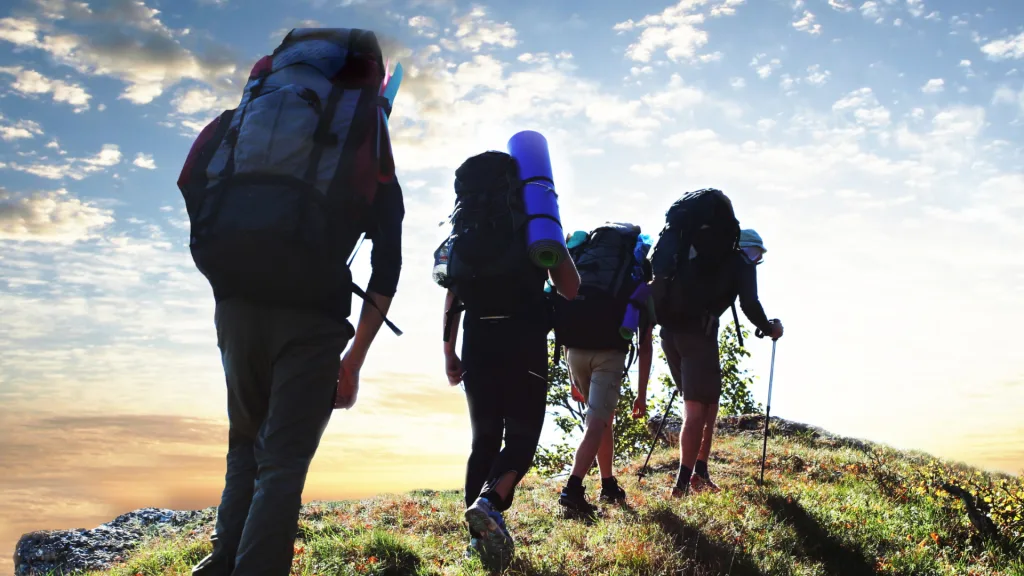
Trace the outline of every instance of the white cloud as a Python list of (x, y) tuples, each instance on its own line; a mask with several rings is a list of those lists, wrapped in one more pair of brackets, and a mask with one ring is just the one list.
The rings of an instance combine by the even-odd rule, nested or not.
[(722, 0), (721, 2), (712, 6), (709, 14), (713, 17), (729, 16), (736, 14), (736, 7), (745, 3), (745, 0)]
[(138, 153), (133, 163), (136, 166), (145, 169), (152, 170), (156, 170), (156, 165), (153, 156), (149, 154)]
[(854, 121), (858, 124), (867, 128), (882, 128), (889, 125), (891, 120), (891, 115), (888, 109), (881, 105), (870, 88), (866, 87), (851, 92), (833, 104), (832, 110), (841, 113), (846, 113), (852, 111)]
[[(0, 39), (23, 49), (30, 48), (44, 52), (57, 62), (73, 68), (81, 74), (115, 77), (128, 85), (119, 97), (136, 104), (146, 104), (183, 79), (199, 80), (231, 93), (237, 91), (238, 67), (230, 52), (222, 46), (214, 46), (205, 54), (198, 54), (185, 48), (179, 40), (187, 34), (167, 27), (159, 18), (160, 11), (147, 6), (144, 0), (122, 0), (96, 10), (83, 2), (50, 1), (38, 3), (41, 18), (0, 19)], [(60, 31), (55, 27), (65, 24), (76, 29), (86, 29), (87, 33)]]
[(54, 102), (65, 103), (71, 105), (75, 112), (81, 112), (89, 109), (89, 101), (92, 97), (81, 85), (57, 79), (51, 79), (34, 70), (17, 67), (0, 67), (0, 73), (15, 77), (10, 87), (21, 95), (30, 96), (49, 94)]
[(702, 90), (685, 85), (682, 78), (679, 74), (673, 74), (667, 87), (662, 91), (646, 95), (641, 98), (642, 102), (654, 110), (660, 112), (668, 111), (677, 112), (696, 106), (705, 100)]
[(925, 10), (923, 0), (907, 0), (906, 2), (908, 10), (913, 17), (917, 18), (923, 15)]
[(819, 35), (821, 32), (821, 25), (816, 23), (815, 22), (815, 17), (810, 11), (804, 10), (802, 18), (792, 23), (792, 26), (797, 30), (806, 32), (813, 35)]
[(938, 93), (943, 91), (945, 82), (941, 77), (936, 79), (930, 79), (922, 86), (921, 91), (925, 93)]
[(634, 173), (645, 177), (654, 178), (664, 175), (666, 171), (665, 165), (660, 163), (648, 163), (646, 164), (634, 164), (630, 166), (629, 170)]
[(994, 104), (1009, 104), (1018, 106), (1021, 114), (1024, 115), (1024, 89), (1018, 92), (1007, 86), (1002, 86), (995, 91), (992, 102)]
[(113, 217), (111, 211), (97, 207), (72, 196), (65, 189), (49, 192), (42, 192), (26, 195), (14, 195), (0, 187), (0, 240), (33, 241), (67, 243), (89, 238), (97, 231), (113, 222)]
[(122, 154), (116, 144), (104, 144), (96, 155), (83, 158), (69, 158), (58, 164), (35, 163), (31, 164), (10, 163), (6, 168), (30, 174), (42, 178), (53, 180), (71, 179), (76, 180), (82, 180), (91, 174), (102, 172), (111, 167), (118, 165), (122, 159)]
[(964, 59), (960, 61), (959, 66), (960, 67), (965, 67), (969, 68), (970, 67), (972, 63), (970, 60)]
[(1018, 59), (1024, 58), (1024, 31), (1018, 35), (992, 41), (982, 46), (981, 51), (987, 55), (990, 59), (997, 60), (1007, 59), (1011, 58)]
[(273, 42), (274, 46), (278, 45), (291, 30), (299, 28), (312, 28), (323, 27), (322, 23), (313, 19), (303, 19), (296, 22), (292, 25), (282, 27), (272, 32), (269, 37), (270, 41)]
[(734, 77), (730, 79), (730, 84), (733, 88), (738, 89), (742, 88), (746, 86), (746, 82), (744, 78), (740, 77)]
[(786, 73), (781, 76), (780, 81), (780, 87), (785, 91), (791, 90), (793, 86), (799, 83), (799, 79), (793, 78), (790, 74)]
[(455, 34), (456, 42), (459, 47), (467, 51), (477, 52), (483, 47), (489, 45), (499, 46), (505, 48), (514, 48), (518, 43), (516, 30), (507, 22), (500, 23), (487, 19), (485, 7), (474, 5), (466, 15), (453, 19), (457, 27)]
[[(707, 0), (680, 0), (676, 5), (668, 7), (659, 14), (648, 15), (636, 22), (631, 19), (617, 24), (612, 28), (620, 33), (640, 29), (644, 29), (639, 38), (626, 49), (626, 56), (635, 61), (649, 63), (656, 52), (664, 49), (668, 59), (674, 62), (693, 59), (697, 50), (708, 43), (708, 33), (697, 26), (705, 22), (704, 14), (696, 13), (697, 8), (707, 3)], [(720, 11), (719, 16), (728, 14)]]
[(845, 12), (849, 12), (853, 10), (853, 7), (842, 0), (829, 0), (829, 5), (835, 10)]
[(102, 170), (104, 168), (115, 166), (120, 163), (122, 159), (122, 154), (116, 144), (104, 144), (99, 153), (92, 157), (81, 160), (87, 167), (83, 169), (87, 172)]
[(415, 28), (437, 28), (438, 26), (437, 21), (428, 16), (418, 15), (410, 18), (408, 21), (408, 26)]
[(781, 67), (781, 60), (776, 58), (766, 61), (767, 55), (762, 53), (755, 56), (751, 61), (749, 65), (754, 68), (761, 79), (766, 79), (771, 76), (773, 72)]
[(766, 132), (774, 128), (777, 124), (776, 120), (770, 119), (760, 119), (757, 123), (757, 127), (759, 131)]
[(822, 85), (826, 83), (831, 76), (831, 72), (828, 70), (821, 70), (820, 65), (815, 64), (807, 68), (808, 75), (805, 79), (806, 82), (812, 85)]
[(868, 0), (861, 5), (860, 9), (861, 13), (865, 18), (874, 19), (876, 23), (881, 23), (882, 19), (882, 14), (880, 5), (876, 2), (872, 0)]
[(890, 112), (883, 106), (877, 106), (870, 108), (858, 109), (853, 113), (858, 123), (867, 127), (880, 128), (890, 125), (891, 116)]
[(21, 139), (29, 139), (43, 135), (43, 130), (39, 124), (30, 120), (19, 120), (9, 124), (4, 117), (0, 114), (0, 122), (4, 122), (0, 126), (0, 139), (9, 142)]
[(723, 53), (719, 51), (714, 52), (700, 55), (698, 58), (700, 62), (704, 63), (720, 61), (723, 57)]
[(224, 107), (219, 104), (221, 97), (210, 89), (196, 88), (179, 91), (171, 102), (178, 113), (188, 115), (213, 111)]

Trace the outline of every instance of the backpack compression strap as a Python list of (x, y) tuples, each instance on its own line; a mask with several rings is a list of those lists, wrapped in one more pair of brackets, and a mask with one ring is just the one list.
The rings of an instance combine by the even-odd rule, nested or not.
[(732, 312), (733, 314), (737, 337), (739, 345), (742, 349), (743, 345), (743, 339), (741, 327), (736, 305), (734, 300), (731, 306)]
[(383, 321), (397, 336), (401, 336), (403, 332), (387, 318), (385, 313), (380, 308), (373, 299), (368, 297), (368, 296), (358, 285), (353, 282), (351, 285), (351, 289), (354, 294), (373, 307), (381, 314)]

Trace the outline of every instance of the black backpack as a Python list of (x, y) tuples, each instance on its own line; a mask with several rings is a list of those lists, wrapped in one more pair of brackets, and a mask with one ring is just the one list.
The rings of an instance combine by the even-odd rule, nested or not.
[(738, 248), (740, 228), (729, 199), (722, 191), (715, 189), (703, 189), (686, 193), (670, 207), (666, 214), (666, 223), (653, 250), (651, 261), (653, 274), (652, 290), (658, 322), (669, 328), (676, 328), (693, 321), (705, 321), (718, 317), (734, 303), (735, 297), (727, 285), (729, 281), (726, 267)]
[[(591, 231), (583, 242), (569, 251), (579, 273), (581, 282), (577, 297), (571, 301), (560, 298), (555, 299), (555, 331), (558, 344), (569, 347), (596, 350), (611, 349), (628, 351), (631, 343), (620, 334), (621, 323), (633, 292), (644, 278), (634, 277), (636, 269), (645, 270), (644, 263), (636, 261), (635, 248), (641, 231), (638, 225), (618, 223), (608, 223)], [(646, 302), (636, 304), (642, 310), (646, 310)]]
[(459, 300), (458, 307), (452, 311), (470, 310), (480, 314), (511, 315), (521, 310), (524, 303), (544, 301), (544, 271), (529, 261), (525, 238), (527, 216), (523, 199), (523, 183), (519, 177), (518, 163), (505, 152), (489, 151), (469, 158), (456, 170), (454, 187), (456, 194), (455, 208), (450, 217), (452, 232), (434, 252), (434, 279), (437, 284), (452, 291)]

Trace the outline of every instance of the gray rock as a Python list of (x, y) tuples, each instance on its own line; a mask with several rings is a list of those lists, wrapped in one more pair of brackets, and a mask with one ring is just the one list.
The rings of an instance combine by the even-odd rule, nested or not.
[(51, 574), (61, 575), (90, 570), (104, 570), (121, 561), (147, 537), (178, 532), (192, 525), (211, 522), (215, 515), (215, 510), (179, 511), (151, 508), (146, 508), (122, 515), (109, 522), (90, 530), (83, 529), (52, 531), (38, 531), (23, 535), (16, 546), (14, 560), (16, 576), (25, 576)]

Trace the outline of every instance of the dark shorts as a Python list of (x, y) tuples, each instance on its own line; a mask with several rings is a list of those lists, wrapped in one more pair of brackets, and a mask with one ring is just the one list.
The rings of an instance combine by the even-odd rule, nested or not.
[(710, 404), (718, 402), (722, 391), (722, 376), (719, 358), (718, 335), (718, 322), (716, 321), (709, 331), (697, 329), (687, 330), (670, 330), (663, 328), (661, 334), (662, 347), (672, 376), (677, 387), (682, 393), (684, 401), (697, 401)]

